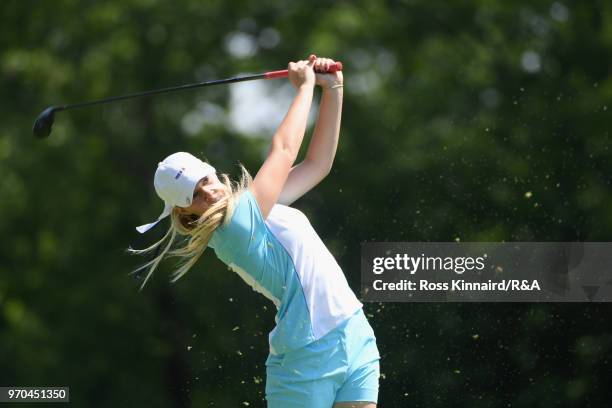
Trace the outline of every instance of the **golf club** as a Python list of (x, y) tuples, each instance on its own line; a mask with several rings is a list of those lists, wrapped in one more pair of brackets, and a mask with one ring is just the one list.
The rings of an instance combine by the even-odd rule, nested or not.
[[(50, 135), (52, 126), (54, 122), (54, 117), (56, 112), (95, 105), (108, 103), (128, 99), (154, 95), (164, 93), (190, 89), (208, 86), (263, 79), (268, 79), (283, 78), (288, 76), (288, 70), (277, 70), (253, 75), (189, 84), (182, 85), (154, 90), (107, 98), (93, 101), (57, 106), (48, 107), (38, 116), (34, 123), (33, 130), (33, 134), (39, 138), (44, 138)], [(341, 71), (343, 67), (341, 62), (336, 62), (326, 73), (332, 73), (337, 71)]]

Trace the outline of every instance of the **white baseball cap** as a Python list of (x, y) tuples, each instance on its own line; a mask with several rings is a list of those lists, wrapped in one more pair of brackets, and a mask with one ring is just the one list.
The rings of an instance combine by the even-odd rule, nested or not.
[(217, 171), (210, 165), (190, 154), (185, 152), (177, 152), (167, 157), (158, 164), (154, 179), (154, 187), (159, 197), (163, 200), (165, 205), (163, 211), (156, 221), (136, 227), (138, 232), (144, 233), (153, 227), (162, 219), (170, 215), (174, 206), (183, 207), (188, 207), (192, 204), (193, 193), (197, 183), (203, 178)]

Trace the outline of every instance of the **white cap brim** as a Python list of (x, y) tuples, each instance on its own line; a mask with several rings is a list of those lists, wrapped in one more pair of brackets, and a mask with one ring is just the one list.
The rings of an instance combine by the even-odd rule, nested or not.
[(159, 221), (168, 216), (172, 213), (173, 206), (165, 202), (165, 206), (163, 211), (156, 221), (136, 227), (137, 231), (142, 234), (145, 233), (159, 223)]
[(199, 181), (203, 178), (215, 172), (215, 168), (190, 154), (185, 152), (178, 152), (166, 157), (163, 161), (159, 163), (155, 173), (154, 182), (154, 186), (157, 194), (164, 202), (165, 206), (163, 212), (154, 222), (136, 227), (137, 231), (141, 233), (145, 233), (156, 225), (162, 219), (171, 214), (173, 207), (179, 207), (186, 208), (192, 205), (194, 190)]

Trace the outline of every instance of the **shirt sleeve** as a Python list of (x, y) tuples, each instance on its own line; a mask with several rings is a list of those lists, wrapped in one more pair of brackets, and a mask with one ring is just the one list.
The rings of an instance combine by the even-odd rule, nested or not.
[(266, 262), (268, 233), (267, 228), (258, 204), (250, 190), (245, 190), (236, 200), (234, 211), (228, 224), (221, 226), (214, 232), (209, 244), (222, 261), (229, 266), (237, 266), (246, 271), (256, 279), (263, 274)]

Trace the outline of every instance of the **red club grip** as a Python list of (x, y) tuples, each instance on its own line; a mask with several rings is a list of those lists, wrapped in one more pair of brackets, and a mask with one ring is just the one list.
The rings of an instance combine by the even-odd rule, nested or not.
[[(266, 72), (265, 75), (265, 79), (284, 78), (288, 76), (288, 70), (279, 70), (277, 71)], [(341, 62), (337, 62), (332, 66), (330, 67), (328, 71), (324, 72), (326, 73), (332, 73), (343, 70), (343, 66)], [(316, 71), (319, 73), (324, 73), (320, 72)]]

